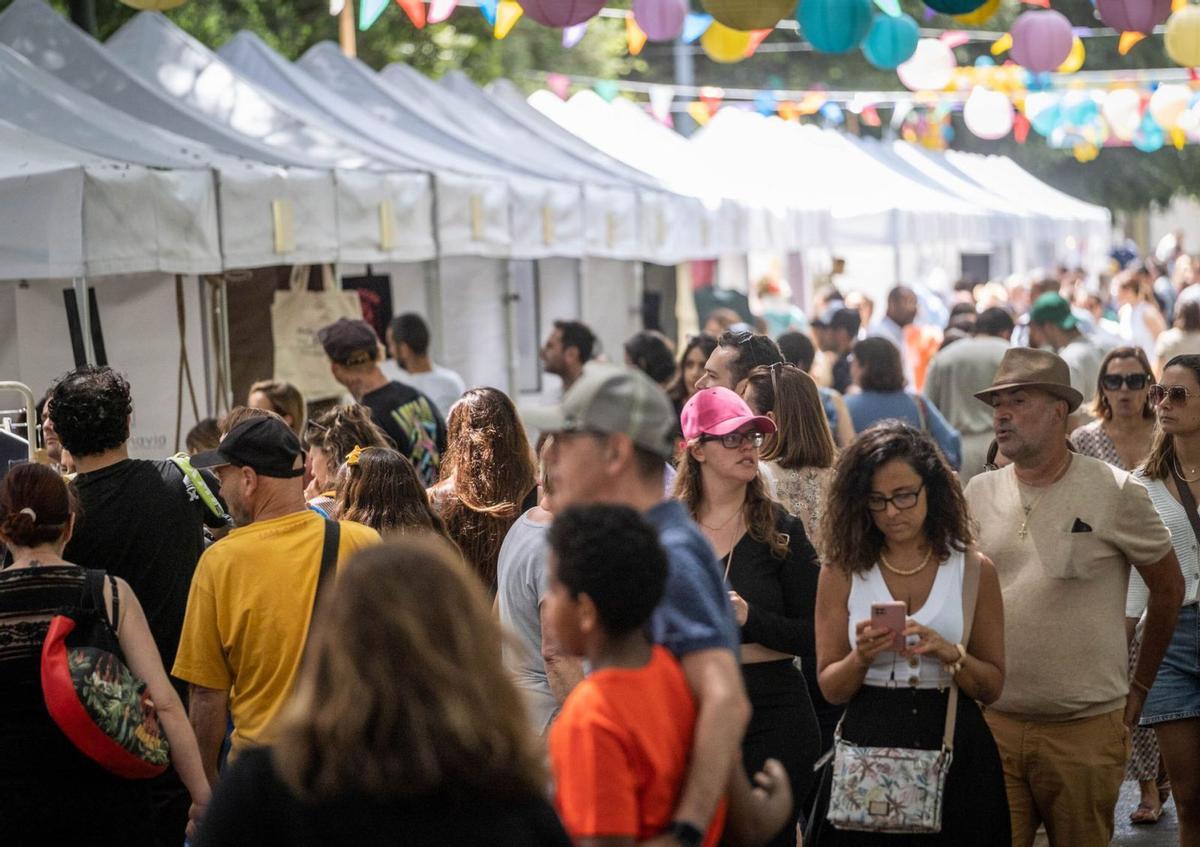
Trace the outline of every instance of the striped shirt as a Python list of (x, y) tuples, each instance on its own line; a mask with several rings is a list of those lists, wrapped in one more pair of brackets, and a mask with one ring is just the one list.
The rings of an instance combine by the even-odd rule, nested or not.
[[(1164, 480), (1148, 479), (1140, 469), (1134, 476), (1149, 492), (1152, 503), (1170, 532), (1173, 546), (1185, 580), (1185, 604), (1197, 601), (1197, 591), (1200, 586), (1200, 548), (1183, 506), (1170, 492)], [(1145, 610), (1149, 597), (1149, 591), (1137, 570), (1132, 570), (1126, 606), (1126, 617), (1139, 619)]]

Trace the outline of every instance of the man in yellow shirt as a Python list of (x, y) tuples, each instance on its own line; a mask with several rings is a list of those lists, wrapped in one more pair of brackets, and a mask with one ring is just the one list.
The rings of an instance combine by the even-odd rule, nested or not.
[(355, 523), (327, 521), (306, 508), (302, 484), (303, 458), (299, 440), (283, 420), (274, 415), (247, 420), (232, 429), (217, 449), (194, 456), (193, 466), (212, 468), (221, 479), (221, 494), (239, 527), (203, 554), (195, 571), (173, 674), (191, 684), (189, 713), (209, 780), (213, 782), (229, 716), (233, 720), (232, 755), (248, 746), (271, 743), (271, 722), (290, 694), (301, 660), (314, 607), (326, 544), (339, 565), (360, 549), (381, 541), (375, 530)]

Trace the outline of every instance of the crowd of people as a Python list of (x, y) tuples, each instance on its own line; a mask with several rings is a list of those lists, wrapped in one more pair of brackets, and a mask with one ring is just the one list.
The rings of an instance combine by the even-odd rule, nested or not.
[[(381, 340), (366, 321), (341, 319), (318, 335), (346, 397), (316, 412), (290, 384), (255, 381), (241, 407), (188, 433), (188, 456), (130, 459), (131, 386), (112, 368), (83, 366), (57, 380), (39, 409), (48, 465), (17, 465), (0, 484), (0, 537), (8, 549), (0, 581), (0, 829), (4, 842), (236, 845), (447, 844), (626, 846), (960, 844), (1031, 847), (1040, 830), (1060, 847), (1109, 844), (1121, 782), (1139, 783), (1135, 824), (1154, 824), (1172, 796), (1183, 846), (1200, 846), (1200, 288), (1184, 253), (1165, 267), (1133, 266), (1100, 291), (1070, 271), (1030, 286), (956, 286), (945, 326), (929, 326), (916, 291), (897, 286), (878, 317), (869, 298), (831, 287), (818, 291), (811, 327), (770, 337), (733, 314), (717, 314), (679, 350), (658, 331), (631, 336), (619, 362), (604, 361), (595, 333), (579, 321), (556, 321), (540, 352), (544, 369), (564, 385), (558, 403), (525, 407), (495, 388), (472, 386), (432, 361), (430, 329), (418, 314), (399, 315)], [(81, 605), (99, 572), (108, 575), (98, 613), (169, 744), (170, 767), (151, 779), (131, 779), (61, 730), (44, 689), (45, 651), (56, 616)], [(914, 831), (906, 816), (932, 802), (936, 820)], [(921, 752), (936, 758), (934, 781), (912, 772)]]

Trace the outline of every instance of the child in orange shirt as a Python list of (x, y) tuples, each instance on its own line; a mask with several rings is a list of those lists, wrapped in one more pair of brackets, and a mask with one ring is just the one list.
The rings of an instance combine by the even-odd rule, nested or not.
[[(630, 508), (615, 506), (572, 508), (557, 517), (551, 529), (545, 619), (551, 637), (563, 652), (588, 658), (593, 672), (571, 692), (549, 734), (550, 758), (556, 786), (556, 806), (568, 832), (580, 847), (627, 847), (666, 834), (682, 845), (713, 847), (721, 840), (727, 808), (723, 801), (705, 834), (671, 819), (686, 775), (697, 710), (680, 663), (664, 648), (650, 644), (645, 626), (663, 594), (668, 565), (655, 531)], [(728, 835), (737, 843), (756, 843), (774, 834), (784, 823), (792, 806), (785, 773), (776, 762), (757, 778), (762, 790), (753, 794), (744, 777), (731, 797), (736, 825)]]

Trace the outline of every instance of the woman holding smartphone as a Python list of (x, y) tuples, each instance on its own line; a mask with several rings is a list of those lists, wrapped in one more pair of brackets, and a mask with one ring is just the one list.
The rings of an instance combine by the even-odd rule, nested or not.
[[(820, 686), (828, 702), (847, 705), (840, 735), (859, 746), (939, 749), (942, 743), (951, 682), (959, 686), (953, 760), (946, 779), (941, 834), (920, 836), (921, 844), (1007, 847), (1011, 842), (1009, 813), (999, 753), (976, 701), (986, 704), (998, 699), (1004, 682), (1004, 630), (1001, 591), (993, 564), (974, 550), (966, 505), (955, 477), (930, 437), (905, 423), (885, 422), (865, 430), (837, 462), (824, 519), (825, 562), (819, 580), (816, 615), (816, 641)], [(816, 828), (816, 845), (907, 843), (913, 836), (841, 831), (826, 822), (823, 797)], [(963, 585), (968, 556), (978, 562), (980, 576), (971, 635), (964, 640)], [(873, 620), (873, 608), (883, 619), (897, 601), (908, 611), (901, 631)], [(897, 635), (904, 637), (904, 646), (897, 650)]]

